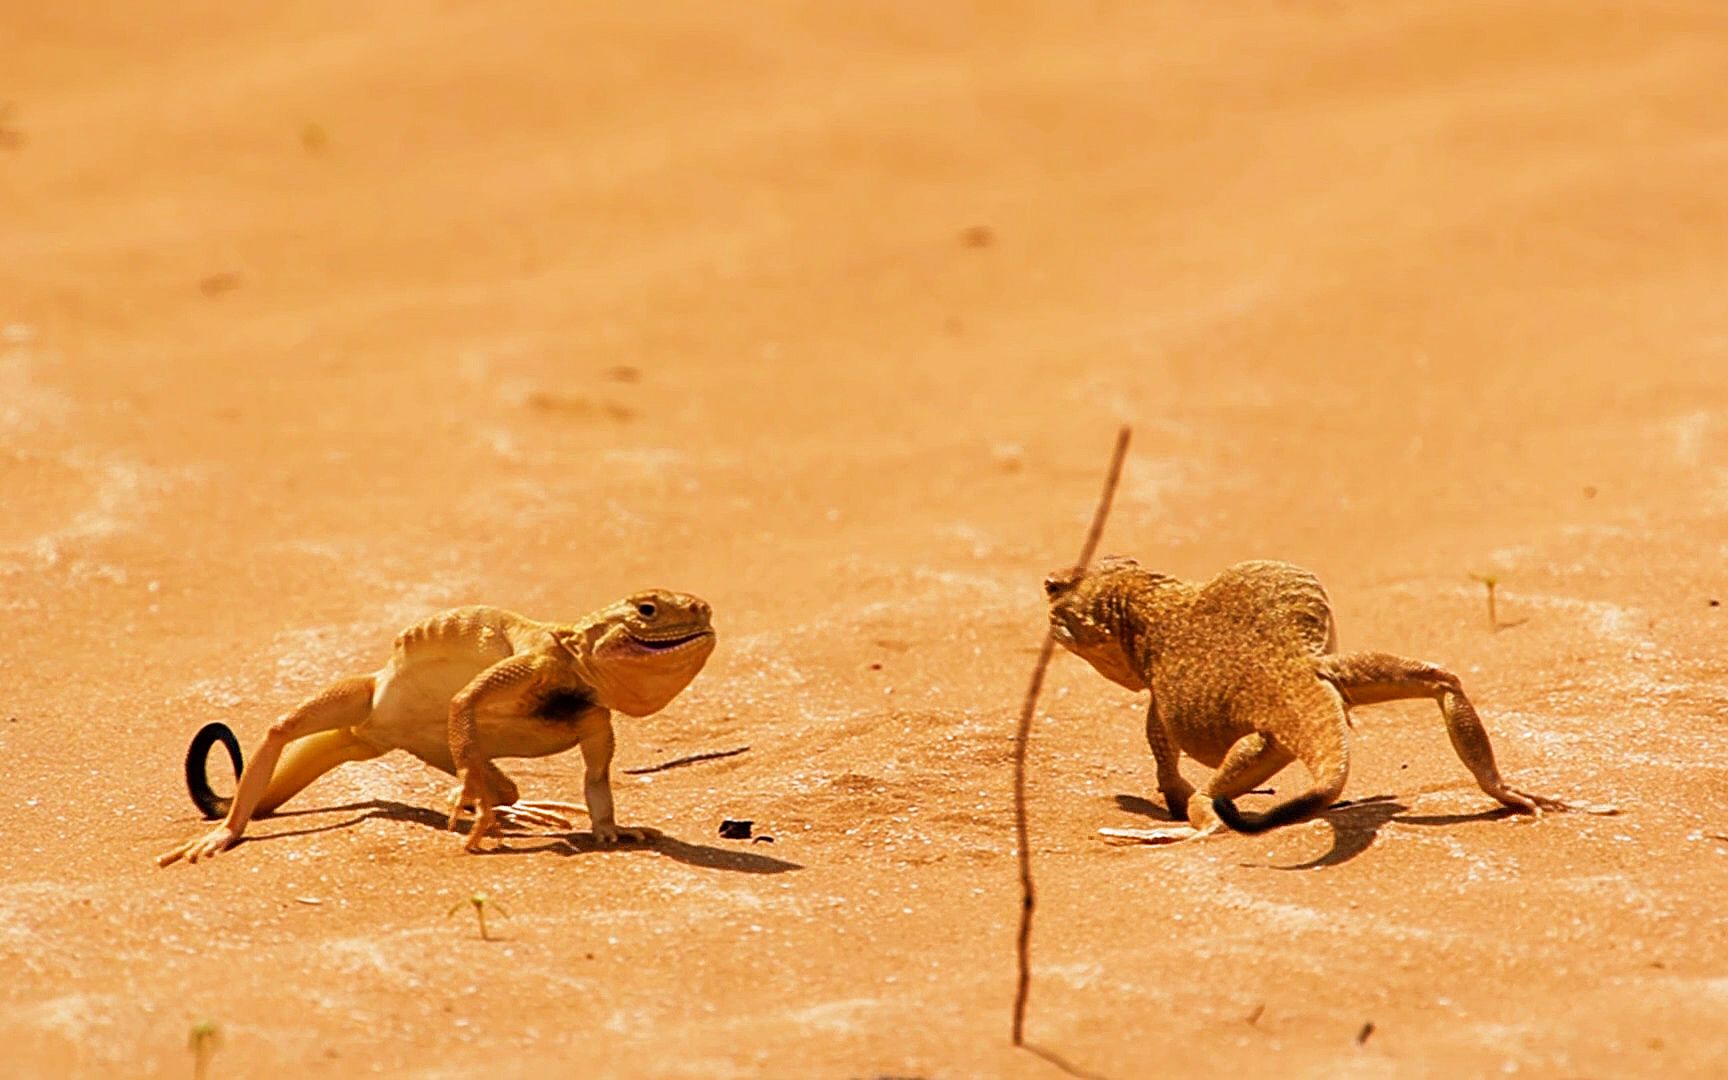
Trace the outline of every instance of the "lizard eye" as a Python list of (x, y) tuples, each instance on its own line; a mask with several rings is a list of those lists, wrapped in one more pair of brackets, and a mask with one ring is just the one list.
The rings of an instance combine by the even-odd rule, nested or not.
[(636, 609), (641, 616), (645, 618), (653, 618), (657, 613), (657, 607), (652, 601), (644, 601), (636, 604)]

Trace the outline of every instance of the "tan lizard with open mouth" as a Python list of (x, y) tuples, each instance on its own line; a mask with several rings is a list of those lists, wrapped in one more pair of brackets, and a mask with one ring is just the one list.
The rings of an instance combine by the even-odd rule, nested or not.
[[(470, 804), (477, 815), (465, 848), (474, 852), (499, 819), (569, 828), (560, 811), (588, 812), (595, 837), (603, 843), (652, 835), (652, 830), (621, 828), (616, 824), (608, 772), (614, 749), (611, 711), (641, 717), (662, 709), (698, 674), (716, 644), (709, 604), (689, 594), (649, 589), (569, 624), (538, 622), (499, 608), (473, 606), (441, 611), (404, 630), (396, 639), (390, 660), (377, 673), (339, 680), (275, 723), (250, 762), (242, 768), (238, 744), (227, 724), (211, 723), (198, 732), (189, 748), (186, 773), (193, 800), (209, 818), (226, 815), (222, 825), (159, 856), (159, 866), (213, 856), (238, 841), (253, 815), (270, 813), (326, 772), (346, 762), (366, 760), (400, 748), (463, 782), (449, 823), (453, 829)], [(586, 805), (519, 801), (516, 785), (493, 764), (494, 757), (542, 757), (580, 746), (584, 757)], [(205, 756), (216, 741), (225, 744), (240, 776), (233, 799), (217, 798), (207, 781)]]

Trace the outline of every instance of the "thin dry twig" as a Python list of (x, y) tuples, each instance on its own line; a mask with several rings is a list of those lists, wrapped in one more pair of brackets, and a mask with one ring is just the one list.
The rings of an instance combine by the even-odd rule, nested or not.
[(641, 775), (654, 773), (708, 760), (720, 759), (739, 755), (749, 750), (751, 746), (746, 745), (740, 747), (726, 750), (702, 752), (681, 757), (650, 766), (623, 769), (623, 772), (633, 775)]
[[(1026, 805), (1026, 756), (1032, 721), (1045, 673), (1057, 642), (1047, 628), (1022, 706), (1015, 739), (1014, 791), (1017, 849), (1022, 898), (1017, 944), (1018, 978), (1012, 1025), (1013, 1046), (1024, 1046), (1024, 1024), (1030, 984), (1030, 947), (1032, 924), (1036, 901), (1031, 865)], [(1132, 430), (1125, 424), (1119, 431), (1102, 493), (1076, 565), (1083, 569), (1090, 562), (1100, 540), (1122, 470)]]

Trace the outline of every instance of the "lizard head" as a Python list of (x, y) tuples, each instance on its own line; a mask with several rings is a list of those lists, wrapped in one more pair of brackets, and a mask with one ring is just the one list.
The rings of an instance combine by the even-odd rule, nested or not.
[(1146, 683), (1133, 667), (1123, 641), (1126, 587), (1148, 575), (1134, 559), (1109, 556), (1092, 565), (1053, 572), (1045, 578), (1044, 589), (1050, 605), (1049, 619), (1054, 638), (1065, 648), (1088, 662), (1104, 677), (1131, 690), (1146, 690)]
[(610, 707), (633, 716), (646, 716), (662, 708), (698, 674), (715, 647), (716, 635), (711, 623), (711, 607), (706, 601), (689, 594), (651, 588), (625, 598), (599, 612), (586, 628), (586, 653), (600, 699)]

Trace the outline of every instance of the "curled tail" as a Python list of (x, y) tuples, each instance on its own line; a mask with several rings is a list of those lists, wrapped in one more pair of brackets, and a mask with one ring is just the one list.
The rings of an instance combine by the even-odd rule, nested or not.
[(1328, 683), (1316, 680), (1294, 699), (1293, 722), (1288, 725), (1286, 739), (1314, 780), (1310, 789), (1276, 805), (1262, 814), (1244, 815), (1235, 806), (1229, 793), (1212, 798), (1212, 808), (1220, 820), (1233, 831), (1253, 834), (1314, 817), (1338, 799), (1344, 790), (1349, 770), (1348, 719), (1338, 692)]
[(1212, 807), (1221, 821), (1233, 831), (1252, 834), (1263, 832), (1276, 827), (1305, 820), (1318, 814), (1335, 800), (1338, 793), (1322, 785), (1290, 799), (1261, 814), (1245, 816), (1236, 808), (1230, 799), (1216, 796), (1212, 801)]
[(189, 793), (193, 802), (207, 819), (217, 819), (226, 815), (233, 799), (217, 795), (210, 786), (207, 774), (207, 760), (210, 747), (219, 742), (226, 748), (237, 780), (244, 768), (241, 748), (233, 731), (223, 722), (211, 722), (202, 727), (194, 736), (189, 745), (185, 761), (185, 777)]

